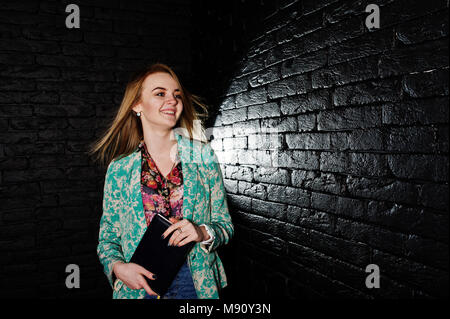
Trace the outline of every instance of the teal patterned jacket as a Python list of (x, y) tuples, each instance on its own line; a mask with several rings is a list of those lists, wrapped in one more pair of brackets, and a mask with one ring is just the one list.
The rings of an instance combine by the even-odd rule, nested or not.
[[(187, 260), (193, 279), (198, 298), (202, 299), (213, 298), (219, 298), (220, 289), (227, 285), (227, 280), (222, 262), (216, 251), (219, 246), (227, 244), (233, 235), (234, 229), (228, 209), (221, 171), (215, 154), (209, 143), (203, 143), (196, 140), (192, 140), (175, 132), (179, 157), (181, 161), (184, 182), (183, 205), (183, 217), (197, 224), (207, 224), (213, 232), (214, 241), (208, 245), (197, 243), (190, 252)], [(143, 299), (146, 293), (144, 289), (133, 290), (129, 288), (119, 280), (115, 288), (112, 270), (113, 264), (118, 261), (129, 262), (147, 227), (144, 215), (144, 210), (140, 188), (141, 178), (141, 152), (137, 147), (134, 152), (127, 156), (113, 160), (108, 167), (105, 179), (103, 203), (103, 214), (100, 221), (99, 241), (97, 249), (98, 256), (113, 291), (113, 299)]]

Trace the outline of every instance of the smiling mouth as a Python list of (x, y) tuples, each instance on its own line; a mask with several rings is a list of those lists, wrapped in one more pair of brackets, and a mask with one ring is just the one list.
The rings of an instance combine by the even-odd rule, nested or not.
[(165, 114), (163, 115), (171, 116), (175, 117), (175, 113), (170, 111), (163, 111), (165, 112), (161, 111), (161, 113)]

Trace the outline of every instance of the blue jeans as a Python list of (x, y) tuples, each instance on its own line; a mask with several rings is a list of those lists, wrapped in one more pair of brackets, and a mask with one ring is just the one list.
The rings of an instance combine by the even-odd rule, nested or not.
[[(193, 282), (192, 278), (191, 273), (187, 264), (187, 262), (185, 262), (174, 279), (166, 294), (160, 298), (164, 299), (198, 299)], [(146, 293), (144, 299), (157, 299), (157, 296), (151, 296)]]

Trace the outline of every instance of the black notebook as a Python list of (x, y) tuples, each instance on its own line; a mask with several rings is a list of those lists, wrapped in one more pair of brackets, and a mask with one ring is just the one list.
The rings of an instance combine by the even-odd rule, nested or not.
[(170, 234), (163, 240), (162, 235), (172, 223), (160, 214), (156, 214), (153, 218), (142, 238), (131, 259), (129, 262), (136, 263), (157, 276), (155, 280), (146, 279), (151, 289), (162, 297), (167, 292), (172, 282), (185, 261), (189, 252), (195, 244), (194, 241), (180, 247), (174, 246), (168, 246), (169, 240), (173, 233)]

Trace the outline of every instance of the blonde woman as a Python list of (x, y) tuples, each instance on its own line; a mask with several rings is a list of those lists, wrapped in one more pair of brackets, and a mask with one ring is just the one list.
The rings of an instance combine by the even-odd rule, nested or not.
[[(234, 233), (234, 229), (228, 209), (220, 167), (210, 144), (200, 141), (205, 137), (202, 130), (195, 130), (194, 123), (200, 121), (194, 107), (194, 102), (206, 111), (206, 107), (183, 87), (173, 70), (164, 64), (154, 64), (139, 74), (127, 85), (121, 105), (111, 126), (104, 136), (92, 147), (91, 154), (98, 153), (97, 158), (108, 165), (104, 186), (103, 213), (100, 222), (99, 241), (97, 250), (99, 258), (109, 282), (113, 289), (113, 298), (140, 299), (164, 298), (173, 299), (219, 298), (220, 290), (228, 284), (222, 263), (216, 251), (218, 247), (228, 243)], [(129, 262), (146, 229), (157, 212), (175, 223), (166, 231), (165, 236), (170, 236), (169, 244), (181, 246), (191, 242), (196, 242), (166, 294), (158, 297), (151, 287), (151, 282), (157, 275), (139, 265)]]

